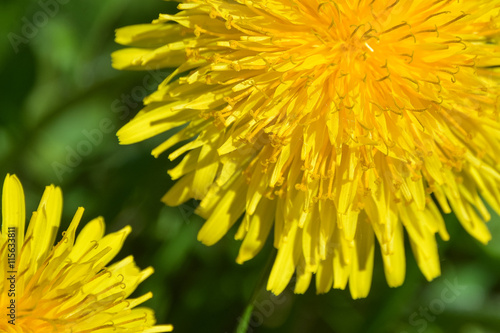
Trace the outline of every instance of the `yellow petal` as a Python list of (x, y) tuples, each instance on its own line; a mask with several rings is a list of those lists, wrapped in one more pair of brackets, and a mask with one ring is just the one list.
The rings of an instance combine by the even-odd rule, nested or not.
[[(7, 235), (13, 232), (15, 233), (15, 239), (13, 249), (15, 249), (16, 257), (18, 256), (24, 242), (25, 226), (25, 211), (24, 192), (21, 184), (17, 176), (13, 175), (7, 174), (3, 185), (2, 202), (2, 235)], [(12, 244), (10, 240), (8, 244)]]
[(263, 247), (271, 229), (274, 216), (272, 213), (275, 208), (275, 202), (268, 199), (262, 199), (259, 204), (257, 209), (251, 219), (249, 229), (241, 246), (239, 252), (236, 262), (241, 264), (248, 260), (253, 258)]
[(278, 250), (277, 256), (271, 271), (267, 286), (267, 290), (269, 290), (278, 296), (287, 286), (294, 272), (299, 260), (301, 251), (301, 242), (302, 232), (298, 227), (296, 220), (292, 225), (288, 234)]
[(207, 245), (212, 245), (221, 239), (241, 215), (244, 211), (245, 205), (244, 197), (240, 195), (244, 182), (242, 177), (238, 177), (224, 195), (222, 199), (198, 233), (198, 240)]
[(355, 247), (352, 260), (350, 277), (349, 280), (349, 288), (353, 299), (363, 298), (367, 296), (370, 290), (372, 280), (374, 253), (374, 233), (369, 223), (360, 222), (356, 232)]

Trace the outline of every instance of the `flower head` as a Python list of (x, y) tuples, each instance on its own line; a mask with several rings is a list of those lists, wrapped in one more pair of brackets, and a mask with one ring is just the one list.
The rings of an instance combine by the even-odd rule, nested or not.
[(155, 326), (154, 312), (148, 308), (135, 308), (153, 296), (149, 293), (134, 299), (128, 298), (140, 283), (154, 272), (151, 267), (141, 271), (135, 264), (131, 256), (109, 266), (105, 267), (119, 251), (126, 237), (131, 231), (130, 227), (126, 227), (120, 231), (104, 236), (104, 222), (102, 218), (95, 219), (88, 223), (76, 237), (75, 233), (83, 213), (83, 208), (78, 209), (67, 231), (63, 233), (63, 239), (53, 246), (60, 223), (62, 208), (62, 195), (59, 187), (47, 186), (37, 210), (33, 215), (25, 233), (25, 209), (23, 188), (16, 176), (7, 175), (4, 183), (2, 199), (2, 228), (0, 236), (0, 254), (1, 258), (0, 283), (0, 305), (2, 309), (0, 325), (0, 332), (70, 332), (77, 333), (106, 332), (168, 332), (172, 330), (171, 325)]
[(404, 228), (422, 273), (430, 280), (441, 274), (435, 235), (449, 239), (441, 213), (454, 211), (466, 231), (485, 244), (491, 237), (485, 223), (491, 216), (483, 201), (500, 212), (500, 162), (499, 81), (497, 68), (500, 64), (499, 23), (500, 0), (453, 1), (449, 0), (332, 1), (326, 0), (200, 0), (182, 2), (176, 15), (163, 14), (152, 23), (118, 29), (116, 42), (132, 47), (113, 53), (114, 67), (121, 69), (142, 69), (179, 66), (144, 102), (147, 107), (117, 133), (122, 144), (135, 143), (179, 126), (185, 126), (153, 151), (155, 157), (181, 141), (189, 141), (169, 155), (172, 160), (184, 154), (182, 161), (169, 172), (173, 179), (181, 178), (163, 198), (168, 205), (178, 205), (191, 198), (201, 200), (197, 213), (208, 219), (197, 236), (204, 244), (215, 244), (244, 213), (236, 238), (243, 240), (237, 261), (242, 263), (258, 254), (272, 229), (278, 253), (268, 283), (268, 289), (280, 294), (296, 272), (296, 292), (305, 292), (314, 273), (318, 292), (349, 286), (353, 298), (367, 296), (371, 283), (375, 241), (379, 241), (388, 285), (399, 286), (405, 278)]

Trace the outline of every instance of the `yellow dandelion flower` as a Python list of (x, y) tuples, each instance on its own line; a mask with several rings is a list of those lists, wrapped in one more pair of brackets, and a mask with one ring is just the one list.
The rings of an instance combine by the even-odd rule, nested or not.
[(256, 256), (273, 228), (274, 246), (279, 250), (266, 287), (278, 295), (296, 273), (295, 291), (302, 294), (308, 287), (314, 273), (317, 293), (348, 286), (354, 299), (367, 296), (371, 285), (375, 240), (379, 242), (388, 284), (392, 287), (401, 285), (405, 276), (404, 228), (422, 273), (430, 280), (441, 274), (435, 234), (445, 240), (449, 238), (441, 213), (454, 212), (465, 229), (478, 240), (486, 244), (491, 236), (484, 222), (491, 218), (485, 203), (500, 212), (500, 140), (498, 67), (500, 62), (499, 0), (454, 1), (450, 0), (337, 0), (199, 0), (181, 2), (175, 15), (162, 14), (152, 23), (117, 29), (116, 42), (130, 47), (113, 53), (114, 67), (135, 70), (179, 66), (145, 101), (146, 107), (117, 133), (122, 144), (133, 144), (179, 126), (181, 130), (152, 151), (154, 157), (180, 142), (188, 142), (170, 154), (170, 160), (183, 156), (182, 161), (169, 172), (173, 179), (181, 178), (162, 200), (169, 205), (178, 205), (193, 197), (201, 201), (196, 213), (208, 219), (197, 236), (206, 245), (214, 244), (244, 215), (235, 238), (243, 240), (237, 260), (240, 264)]
[(78, 209), (68, 229), (60, 242), (53, 246), (60, 223), (62, 208), (62, 193), (58, 187), (47, 186), (37, 210), (33, 214), (25, 234), (25, 211), (24, 194), (21, 184), (15, 175), (7, 175), (4, 183), (2, 199), (2, 227), (0, 237), (0, 306), (2, 310), (0, 316), (0, 331), (16, 333), (43, 332), (70, 332), (74, 333), (109, 332), (168, 332), (172, 330), (172, 325), (155, 326), (155, 318), (152, 309), (137, 306), (153, 296), (149, 293), (134, 299), (128, 298), (140, 283), (154, 272), (151, 267), (141, 271), (135, 264), (132, 256), (106, 267), (120, 249), (131, 228), (127, 227), (103, 237), (105, 225), (102, 218), (97, 218), (88, 223), (77, 236), (76, 231), (83, 213), (83, 207)]

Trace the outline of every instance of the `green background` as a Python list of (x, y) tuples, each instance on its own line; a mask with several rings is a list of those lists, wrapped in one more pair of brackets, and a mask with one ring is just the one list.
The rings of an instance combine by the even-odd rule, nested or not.
[(159, 323), (173, 323), (176, 332), (234, 332), (240, 323), (249, 319), (247, 332), (442, 332), (479, 333), (500, 331), (500, 220), (495, 214), (489, 225), (494, 237), (488, 246), (483, 246), (466, 234), (454, 216), (445, 216), (451, 239), (448, 243), (438, 240), (443, 275), (429, 284), (419, 271), (407, 245), (407, 277), (403, 287), (392, 289), (386, 285), (378, 247), (372, 290), (367, 299), (352, 301), (348, 291), (331, 290), (327, 295), (315, 295), (314, 282), (305, 295), (294, 295), (290, 286), (281, 297), (275, 297), (265, 291), (265, 280), (275, 252), (269, 242), (256, 258), (242, 265), (234, 263), (240, 243), (234, 240), (234, 229), (216, 245), (207, 248), (195, 239), (203, 220), (192, 213), (197, 202), (189, 202), (180, 207), (166, 207), (159, 200), (172, 183), (166, 171), (179, 161), (167, 161), (168, 152), (156, 159), (150, 155), (151, 149), (168, 137), (169, 133), (133, 146), (119, 146), (115, 132), (141, 109), (141, 100), (168, 71), (148, 72), (119, 72), (110, 67), (110, 53), (120, 47), (113, 42), (115, 28), (127, 25), (150, 22), (160, 13), (174, 13), (176, 4), (155, 0), (87, 0), (41, 1), (1, 0), (0, 11), (0, 106), (0, 178), (8, 172), (17, 174), (24, 185), (28, 212), (35, 210), (45, 186), (52, 183), (62, 188), (65, 199), (62, 228), (66, 228), (78, 206), (85, 207), (84, 223), (97, 216), (105, 217), (108, 233), (130, 224), (133, 230), (118, 258), (133, 254), (140, 267), (154, 266), (155, 274), (143, 283), (134, 295), (139, 295), (151, 290), (155, 297), (145, 304), (155, 310)]

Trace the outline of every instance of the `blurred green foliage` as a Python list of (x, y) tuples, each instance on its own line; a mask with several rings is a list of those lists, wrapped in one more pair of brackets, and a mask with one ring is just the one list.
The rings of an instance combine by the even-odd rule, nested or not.
[(241, 322), (248, 322), (248, 332), (428, 332), (491, 333), (500, 331), (500, 220), (495, 214), (489, 225), (495, 237), (488, 246), (483, 246), (466, 234), (454, 216), (445, 217), (451, 237), (449, 242), (439, 241), (443, 276), (428, 283), (419, 271), (407, 245), (407, 278), (402, 288), (390, 289), (385, 282), (380, 254), (376, 258), (372, 291), (367, 299), (352, 301), (348, 291), (333, 290), (325, 295), (316, 295), (313, 285), (305, 295), (293, 295), (291, 286), (278, 298), (265, 291), (266, 278), (275, 252), (269, 242), (256, 258), (242, 266), (235, 263), (239, 242), (234, 241), (234, 231), (215, 246), (207, 247), (196, 241), (196, 234), (204, 221), (192, 213), (197, 202), (189, 202), (180, 207), (165, 207), (159, 199), (173, 183), (166, 172), (175, 162), (167, 161), (168, 152), (155, 160), (150, 154), (151, 150), (169, 134), (132, 146), (118, 146), (115, 132), (140, 110), (142, 96), (156, 89), (151, 83), (157, 82), (169, 72), (164, 70), (157, 73), (119, 72), (110, 67), (110, 53), (120, 47), (113, 42), (114, 29), (126, 25), (149, 22), (160, 13), (175, 12), (175, 4), (158, 0), (56, 1), (2, 0), (0, 15), (0, 62), (2, 107), (0, 113), (0, 176), (15, 172), (23, 182), (29, 213), (36, 208), (44, 187), (51, 183), (62, 187), (65, 201), (62, 228), (66, 228), (78, 206), (86, 207), (85, 222), (101, 214), (107, 222), (108, 231), (115, 231), (128, 224), (134, 228), (120, 254), (120, 258), (133, 253), (140, 267), (154, 266), (156, 273), (139, 287), (136, 296), (152, 290), (155, 297), (146, 304), (155, 309), (159, 323), (173, 323), (177, 332), (234, 332)]

